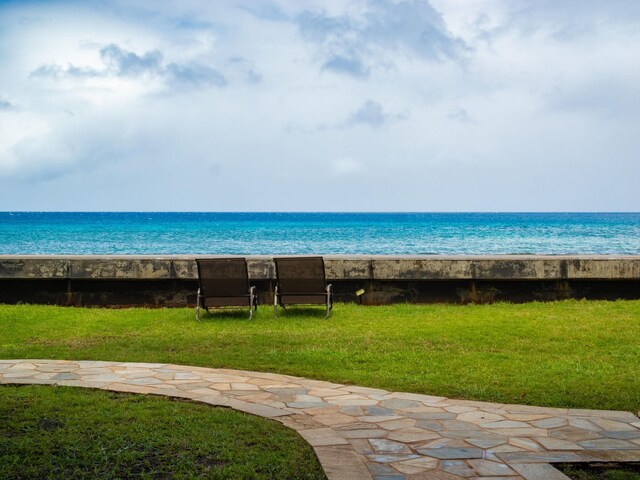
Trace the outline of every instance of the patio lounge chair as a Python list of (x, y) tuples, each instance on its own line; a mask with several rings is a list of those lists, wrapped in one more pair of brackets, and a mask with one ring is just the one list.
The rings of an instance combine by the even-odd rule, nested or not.
[(287, 305), (295, 304), (300, 305), (315, 304), (326, 305), (326, 314), (325, 319), (329, 317), (333, 302), (332, 284), (326, 285), (323, 257), (276, 257), (274, 259), (276, 270), (277, 282), (274, 295), (274, 317), (277, 317), (277, 308), (279, 304), (283, 309)]
[(257, 307), (257, 296), (255, 287), (249, 285), (247, 265), (245, 258), (216, 258), (214, 259), (196, 259), (198, 271), (199, 285), (196, 302), (196, 319), (199, 320), (201, 307), (209, 312), (209, 308), (249, 306), (249, 319), (252, 319), (253, 312)]

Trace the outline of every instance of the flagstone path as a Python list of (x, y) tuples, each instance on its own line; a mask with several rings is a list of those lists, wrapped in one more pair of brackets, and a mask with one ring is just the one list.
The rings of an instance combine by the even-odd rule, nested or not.
[(329, 479), (422, 480), (498, 479), (551, 480), (568, 478), (550, 465), (555, 462), (640, 461), (640, 419), (629, 412), (553, 408), (468, 401), (344, 385), (277, 374), (163, 364), (85, 361), (23, 360), (0, 360), (0, 384), (52, 384), (185, 398), (217, 406), (224, 406), (275, 420), (297, 431), (314, 449)]

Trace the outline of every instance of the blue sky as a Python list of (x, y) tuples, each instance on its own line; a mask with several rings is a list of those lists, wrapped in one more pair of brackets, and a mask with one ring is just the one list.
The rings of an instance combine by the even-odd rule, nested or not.
[(0, 210), (205, 211), (639, 211), (640, 201), (640, 1), (526, 0), (192, 1), (54, 1), (0, 1)]

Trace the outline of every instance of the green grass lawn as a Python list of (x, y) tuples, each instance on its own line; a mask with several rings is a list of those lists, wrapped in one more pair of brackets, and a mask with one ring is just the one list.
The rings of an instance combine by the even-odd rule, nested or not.
[(556, 466), (566, 475), (573, 480), (640, 480), (640, 464), (612, 464), (603, 463), (599, 464), (559, 465)]
[(159, 362), (277, 372), (344, 383), (460, 398), (551, 406), (626, 410), (636, 412), (640, 407), (640, 301), (565, 301), (552, 303), (476, 305), (400, 305), (369, 307), (338, 303), (330, 319), (324, 322), (321, 309), (294, 309), (274, 321), (271, 308), (262, 305), (253, 321), (246, 320), (246, 313), (207, 316), (197, 324), (193, 309), (96, 309), (21, 305), (0, 307), (0, 358), (45, 358)]
[(155, 479), (177, 478), (238, 479), (327, 479), (312, 449), (296, 432), (275, 422), (232, 410), (155, 396), (134, 395), (74, 388), (37, 386), (1, 386), (0, 394), (0, 479), (120, 479), (124, 478)]

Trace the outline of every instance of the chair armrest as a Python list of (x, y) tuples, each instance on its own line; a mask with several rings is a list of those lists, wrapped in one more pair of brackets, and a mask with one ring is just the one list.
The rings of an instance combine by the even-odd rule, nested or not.
[(328, 284), (326, 288), (327, 293), (332, 293), (332, 284)]

